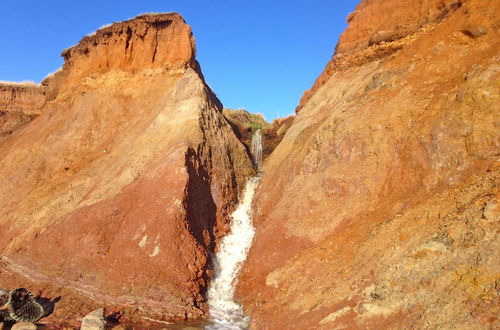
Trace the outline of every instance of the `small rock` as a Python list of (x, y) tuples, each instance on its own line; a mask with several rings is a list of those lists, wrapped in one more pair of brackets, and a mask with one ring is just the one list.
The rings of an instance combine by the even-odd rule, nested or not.
[(481, 36), (487, 33), (488, 32), (488, 28), (482, 25), (471, 25), (461, 31), (464, 33), (464, 34), (472, 38), (476, 38)]
[(35, 324), (27, 322), (21, 322), (14, 324), (11, 328), (11, 330), (36, 330), (37, 328), (37, 326)]
[(126, 329), (125, 327), (121, 325), (116, 325), (118, 326), (115, 326), (111, 329), (114, 330), (126, 330)]
[(106, 323), (104, 313), (104, 309), (100, 308), (102, 309), (95, 310), (88, 314), (83, 318), (82, 325), (80, 329), (83, 330), (104, 330), (106, 325)]
[(406, 30), (391, 30), (389, 31), (378, 31), (372, 35), (369, 41), (369, 45), (379, 44), (382, 42), (391, 42), (396, 40), (401, 39), (406, 36), (409, 32)]
[(491, 222), (491, 223), (500, 221), (500, 213), (498, 210), (498, 204), (495, 199), (486, 205), (483, 211), (483, 217), (487, 222)]

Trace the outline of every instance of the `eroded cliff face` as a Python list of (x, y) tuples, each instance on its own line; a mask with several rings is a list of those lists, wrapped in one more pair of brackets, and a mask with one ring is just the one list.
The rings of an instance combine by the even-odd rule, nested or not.
[[(399, 1), (365, 0), (349, 18), (351, 24), (341, 38), (335, 55), (311, 91), (304, 96), (302, 105), (290, 129), (264, 165), (265, 174), (258, 189), (254, 204), (257, 233), (239, 282), (238, 295), (252, 319), (252, 328), (259, 329), (443, 328), (484, 329), (498, 326), (499, 305), (498, 287), (500, 267), (498, 166), (499, 134), (498, 110), (500, 74), (498, 1)], [(401, 31), (398, 36), (378, 39), (373, 36), (392, 35), (384, 31)]]
[[(315, 82), (312, 88), (304, 93), (297, 110), (301, 108), (318, 89), (338, 70), (355, 65), (359, 65), (385, 57), (401, 49), (406, 40), (417, 32), (436, 25), (451, 14), (460, 9), (466, 1), (462, 0), (432, 0), (410, 1), (386, 0), (384, 1), (361, 1), (354, 11), (347, 17), (348, 27), (345, 32), (341, 35), (334, 55), (322, 73)], [(472, 33), (480, 35), (485, 32), (480, 15), (470, 19), (468, 26), (462, 27)]]
[(45, 101), (46, 86), (38, 85), (31, 83), (0, 82), (0, 142), (19, 129), (25, 126), (38, 116)]
[(227, 224), (246, 180), (254, 171), (247, 153), (222, 115), (220, 103), (204, 82), (195, 59), (194, 40), (190, 28), (178, 14), (141, 15), (126, 22), (116, 23), (82, 39), (79, 44), (63, 52), (65, 63), (61, 69), (42, 83), (48, 87), (48, 100), (36, 120), (0, 145), (0, 274), (1, 285), (13, 287), (25, 285), (35, 290), (44, 288), (46, 296), (63, 296), (49, 322), (73, 322), (96, 306), (127, 304), (126, 311), (164, 319), (175, 319), (200, 316), (205, 312), (204, 293), (211, 268), (209, 256), (218, 238), (227, 231)]

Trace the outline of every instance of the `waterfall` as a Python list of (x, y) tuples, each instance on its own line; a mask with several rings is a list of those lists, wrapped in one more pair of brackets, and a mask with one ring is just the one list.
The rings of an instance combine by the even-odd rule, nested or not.
[(252, 136), (252, 142), (251, 151), (254, 161), (256, 168), (260, 171), (262, 167), (262, 136), (261, 129), (258, 129)]
[(255, 232), (251, 217), (251, 209), (254, 193), (260, 178), (256, 177), (248, 181), (246, 185), (242, 200), (237, 208), (232, 215), (231, 232), (223, 238), (220, 244), (219, 249), (214, 262), (215, 270), (214, 277), (210, 285), (208, 292), (208, 302), (211, 318), (211, 324), (205, 327), (207, 329), (247, 329), (249, 320), (247, 316), (243, 313), (242, 307), (234, 301), (234, 293), (237, 280), (237, 276), (250, 248)]

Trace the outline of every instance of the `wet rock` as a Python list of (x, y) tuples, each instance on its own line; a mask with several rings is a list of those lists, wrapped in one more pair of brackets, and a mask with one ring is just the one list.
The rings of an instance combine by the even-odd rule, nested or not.
[(286, 132), (293, 122), (294, 116), (290, 116), (282, 118), (278, 118), (269, 123), (259, 114), (253, 114), (241, 109), (240, 110), (224, 109), (223, 114), (226, 119), (230, 124), (236, 135), (245, 146), (247, 150), (251, 150), (252, 133), (261, 128), (263, 149), (262, 153), (264, 161), (270, 154), (281, 141)]
[(104, 330), (106, 325), (106, 323), (104, 313), (104, 309), (101, 308), (91, 312), (84, 317), (82, 323), (81, 330)]

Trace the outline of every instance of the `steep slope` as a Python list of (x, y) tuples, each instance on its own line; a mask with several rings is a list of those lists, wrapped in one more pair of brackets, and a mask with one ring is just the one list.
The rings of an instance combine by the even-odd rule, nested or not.
[(283, 139), (264, 165), (264, 176), (254, 201), (256, 236), (240, 280), (238, 293), (252, 319), (252, 327), (257, 329), (371, 329), (392, 328), (485, 329), (498, 326), (500, 255), (498, 199), (499, 101), (500, 68), (499, 63), (499, 22), (500, 2), (491, 0), (433, 1), (364, 0), (349, 17), (350, 25), (340, 39), (335, 55), (311, 90), (305, 94), (295, 120)]
[(64, 296), (51, 319), (74, 320), (97, 305), (129, 304), (128, 310), (169, 319), (201, 316), (205, 311), (204, 295), (210, 270), (209, 253), (213, 251), (218, 238), (227, 231), (227, 224), (246, 180), (254, 171), (247, 153), (222, 115), (222, 106), (204, 82), (195, 55), (194, 39), (190, 28), (177, 13), (141, 16), (103, 28), (82, 39), (79, 44), (63, 52), (65, 62), (61, 70), (43, 82), (47, 89), (47, 101), (40, 116), (23, 130), (9, 138), (0, 147), (0, 252), (3, 257), (0, 268), (0, 281), (14, 287), (21, 283), (46, 290), (46, 294)]

